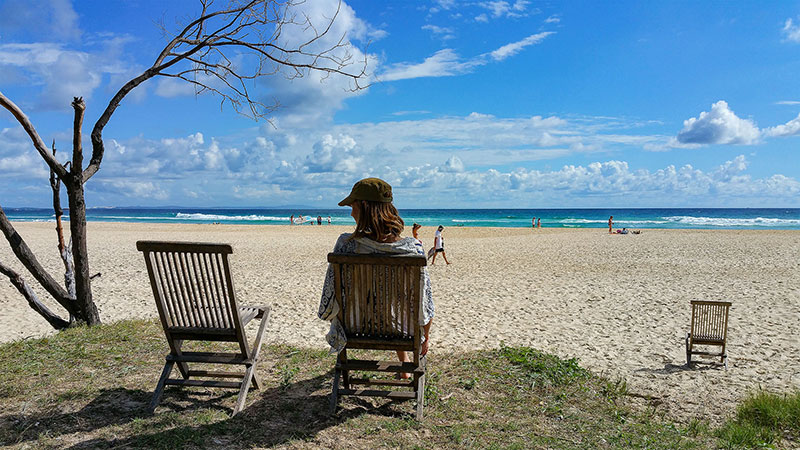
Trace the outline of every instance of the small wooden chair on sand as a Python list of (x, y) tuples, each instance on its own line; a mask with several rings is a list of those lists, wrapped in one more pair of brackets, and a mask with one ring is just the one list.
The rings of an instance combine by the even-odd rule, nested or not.
[[(423, 412), (426, 358), (420, 355), (422, 330), (419, 317), (422, 306), (422, 287), (420, 281), (422, 267), (426, 265), (426, 258), (421, 255), (359, 255), (330, 253), (327, 258), (334, 271), (335, 298), (340, 306), (338, 318), (344, 328), (347, 339), (346, 347), (337, 355), (330, 406), (331, 414), (335, 413), (339, 395), (384, 397), (394, 400), (405, 400), (416, 399), (416, 419), (421, 421)], [(413, 360), (409, 362), (348, 359), (347, 349), (365, 349), (407, 351), (413, 353)], [(408, 380), (396, 379), (355, 378), (350, 376), (351, 371), (409, 373), (413, 376)], [(353, 385), (407, 388), (411, 390), (357, 389)], [(338, 386), (341, 376), (343, 387)]]
[[(160, 400), (165, 385), (216, 387), (239, 389), (239, 395), (232, 416), (243, 410), (249, 386), (260, 388), (260, 383), (255, 370), (270, 310), (269, 306), (249, 307), (239, 307), (235, 296), (228, 258), (232, 251), (231, 245), (202, 243), (137, 241), (137, 249), (143, 252), (150, 281), (160, 318), (170, 350), (163, 370), (149, 406), (150, 412), (154, 411)], [(232, 342), (238, 344), (240, 352), (181, 352), (182, 343), (187, 340)], [(202, 363), (236, 365), (245, 365), (245, 372), (232, 372), (189, 369), (188, 363)], [(244, 327), (253, 319), (260, 319), (261, 322), (252, 347), (248, 345)], [(182, 378), (174, 379), (169, 376), (176, 363)], [(212, 378), (233, 379), (237, 381), (219, 381)]]
[[(692, 364), (692, 355), (698, 355), (720, 357), (720, 361), (727, 367), (727, 355), (726, 350), (728, 315), (731, 302), (721, 301), (715, 301), (691, 300), (692, 309), (691, 328), (686, 337), (686, 351), (687, 365)], [(720, 353), (696, 350), (694, 347), (699, 345), (706, 346), (716, 346), (721, 347)]]

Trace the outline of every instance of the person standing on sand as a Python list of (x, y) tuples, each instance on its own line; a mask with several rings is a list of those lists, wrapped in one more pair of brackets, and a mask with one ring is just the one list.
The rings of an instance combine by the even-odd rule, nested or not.
[(293, 213), (290, 217), (290, 225), (293, 225), (294, 223), (294, 217)]
[[(389, 184), (379, 178), (367, 178), (357, 182), (353, 187), (350, 194), (338, 204), (352, 207), (351, 216), (356, 220), (356, 227), (353, 233), (343, 233), (339, 237), (332, 251), (337, 253), (366, 254), (424, 255), (424, 250), (417, 240), (410, 237), (402, 238), (400, 234), (404, 228), (404, 223), (393, 204), (392, 188)], [(332, 322), (326, 338), (332, 352), (338, 353), (345, 348), (347, 340), (344, 330), (338, 318), (340, 307), (336, 300), (334, 290), (334, 269), (329, 265), (327, 270), (318, 311), (318, 318)], [(426, 355), (429, 345), (429, 334), (435, 310), (433, 302), (430, 278), (426, 267), (422, 267), (419, 284), (422, 297), (422, 309), (419, 319), (424, 339), (421, 348), (421, 355)], [(400, 362), (410, 362), (409, 355), (404, 351), (396, 351)], [(402, 374), (401, 378), (407, 379), (412, 374)]]
[(608, 219), (609, 234), (612, 234), (613, 232), (613, 216), (610, 216), (609, 221)]
[(435, 249), (431, 263), (431, 265), (435, 265), (435, 260), (438, 253), (442, 253), (444, 259), (447, 265), (451, 263), (447, 260), (443, 245), (443, 237), (442, 235), (443, 227), (444, 226), (440, 225), (437, 230), (435, 234), (434, 243), (434, 249)]
[(541, 228), (541, 219), (539, 218), (538, 217), (537, 222), (536, 228)]

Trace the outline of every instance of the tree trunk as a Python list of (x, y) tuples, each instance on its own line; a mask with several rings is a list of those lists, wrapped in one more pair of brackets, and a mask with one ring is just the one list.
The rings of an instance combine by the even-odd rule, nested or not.
[(84, 189), (82, 176), (80, 172), (76, 174), (71, 174), (63, 180), (67, 190), (68, 198), (70, 222), (70, 228), (72, 239), (72, 250), (75, 273), (75, 286), (76, 298), (79, 314), (78, 321), (84, 322), (88, 325), (97, 325), (101, 323), (98, 311), (92, 297), (87, 245), (86, 218), (86, 208), (84, 196)]

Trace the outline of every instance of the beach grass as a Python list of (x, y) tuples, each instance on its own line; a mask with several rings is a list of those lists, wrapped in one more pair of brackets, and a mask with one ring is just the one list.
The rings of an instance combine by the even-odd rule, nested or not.
[(734, 419), (729, 421), (717, 431), (717, 435), (728, 444), (728, 448), (758, 448), (771, 445), (783, 439), (794, 442), (800, 442), (800, 392), (782, 395), (761, 391), (749, 395), (738, 407)]
[(599, 377), (581, 367), (575, 359), (564, 360), (531, 348), (502, 346), (494, 350), (430, 353), (424, 421), (414, 421), (412, 402), (390, 403), (383, 400), (343, 399), (337, 416), (328, 416), (328, 400), (334, 360), (326, 351), (277, 345), (265, 346), (259, 369), (265, 387), (250, 393), (246, 409), (233, 419), (229, 415), (236, 398), (236, 391), (204, 389), (167, 389), (155, 415), (145, 412), (167, 348), (158, 321), (124, 321), (92, 328), (74, 328), (43, 339), (25, 340), (0, 345), (0, 445), (21, 448), (96, 448), (121, 447), (174, 448), (278, 447), (287, 448), (341, 447), (360, 448), (671, 448), (751, 448), (757, 445), (776, 448), (798, 443), (800, 394), (781, 396), (758, 392), (741, 404), (735, 417), (716, 429), (697, 419), (686, 425), (673, 422), (660, 411), (657, 403), (630, 395), (624, 380)]

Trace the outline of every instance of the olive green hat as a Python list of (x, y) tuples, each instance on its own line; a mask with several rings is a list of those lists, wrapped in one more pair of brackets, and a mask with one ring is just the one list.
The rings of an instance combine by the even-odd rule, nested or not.
[(375, 202), (390, 203), (393, 199), (391, 186), (386, 182), (378, 178), (365, 178), (355, 183), (349, 195), (337, 204), (340, 206), (347, 206), (358, 200), (372, 201)]

